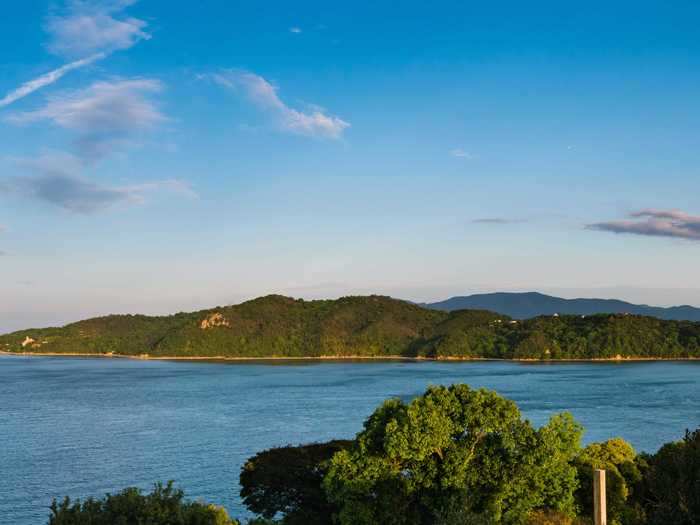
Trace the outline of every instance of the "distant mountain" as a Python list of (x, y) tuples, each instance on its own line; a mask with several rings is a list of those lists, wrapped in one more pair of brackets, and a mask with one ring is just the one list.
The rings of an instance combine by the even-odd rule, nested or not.
[(664, 308), (645, 305), (637, 305), (620, 300), (608, 299), (590, 299), (586, 298), (570, 299), (565, 299), (534, 292), (524, 293), (493, 293), (454, 297), (443, 301), (423, 305), (429, 308), (438, 310), (451, 311), (463, 309), (481, 309), (493, 311), (518, 319), (526, 319), (544, 315), (590, 315), (600, 313), (624, 313), (647, 316), (667, 320), (677, 320), (700, 321), (700, 308), (689, 306), (680, 306)]

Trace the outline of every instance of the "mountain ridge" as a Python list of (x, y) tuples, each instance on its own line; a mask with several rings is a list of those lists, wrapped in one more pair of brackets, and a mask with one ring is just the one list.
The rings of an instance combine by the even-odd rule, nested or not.
[(448, 311), (463, 309), (484, 309), (507, 315), (515, 319), (526, 319), (544, 315), (591, 315), (604, 313), (642, 315), (666, 320), (687, 321), (700, 321), (700, 309), (689, 305), (683, 305), (668, 307), (660, 307), (643, 304), (636, 304), (616, 299), (581, 298), (567, 299), (536, 292), (495, 292), (452, 297), (446, 300), (430, 303), (421, 303), (427, 308)]
[(271, 295), (234, 305), (166, 316), (116, 315), (88, 319), (57, 328), (31, 329), (0, 335), (0, 351), (11, 353), (64, 354), (197, 358), (313, 358), (346, 357), (401, 357), (439, 359), (487, 358), (492, 359), (617, 359), (700, 358), (700, 323), (666, 320), (635, 315), (616, 314), (542, 316), (521, 321), (487, 310), (458, 310), (447, 312), (384, 296), (354, 296), (331, 300), (307, 300)]

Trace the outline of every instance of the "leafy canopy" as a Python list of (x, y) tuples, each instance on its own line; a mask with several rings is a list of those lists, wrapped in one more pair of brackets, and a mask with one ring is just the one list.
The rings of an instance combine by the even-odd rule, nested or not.
[(580, 485), (576, 495), (581, 515), (593, 517), (593, 473), (595, 469), (604, 469), (606, 473), (606, 489), (608, 518), (612, 525), (637, 523), (639, 511), (632, 502), (632, 496), (635, 489), (635, 485), (639, 483), (642, 475), (636, 461), (636, 453), (632, 446), (621, 438), (614, 438), (601, 443), (593, 443), (583, 449), (574, 462), (577, 469)]
[(332, 517), (339, 509), (329, 501), (322, 487), (323, 478), (326, 472), (328, 462), (335, 453), (350, 446), (350, 441), (332, 441), (327, 443), (282, 447), (265, 450), (248, 459), (242, 468), (240, 476), (241, 494), (242, 501), (250, 511), (268, 519), (283, 515), (282, 522), (286, 525), (332, 525)]
[(231, 519), (223, 508), (199, 502), (185, 502), (183, 490), (173, 488), (173, 482), (164, 485), (157, 483), (151, 493), (143, 494), (138, 488), (128, 488), (116, 494), (108, 494), (102, 499), (90, 498), (82, 502), (78, 500), (73, 502), (67, 497), (60, 503), (54, 500), (50, 508), (49, 525), (133, 525), (137, 524), (152, 525), (238, 525), (238, 521)]
[(684, 440), (664, 445), (655, 455), (644, 458), (647, 463), (641, 493), (638, 498), (646, 510), (647, 521), (648, 525), (663, 525), (671, 523), (678, 525), (697, 525), (700, 521), (700, 427), (693, 432), (687, 431)]
[(568, 413), (554, 416), (547, 425), (537, 430), (523, 420), (515, 403), (487, 390), (474, 390), (464, 384), (447, 387), (430, 387), (425, 393), (408, 404), (396, 399), (387, 401), (368, 418), (351, 449), (339, 452), (332, 459), (324, 484), (331, 500), (339, 506), (340, 525), (371, 525), (436, 524), (441, 522), (443, 511), (457, 505), (475, 516), (486, 515), (496, 523), (524, 523), (534, 510), (548, 508), (573, 515), (577, 473), (570, 462), (578, 452), (581, 428)]

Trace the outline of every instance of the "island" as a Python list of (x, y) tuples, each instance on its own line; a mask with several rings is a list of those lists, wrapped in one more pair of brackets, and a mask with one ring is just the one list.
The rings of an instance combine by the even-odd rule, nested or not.
[(330, 300), (304, 300), (275, 295), (270, 295), (239, 304), (165, 316), (113, 315), (90, 319), (55, 328), (28, 329), (0, 336), (0, 352), (12, 354), (79, 355), (172, 359), (262, 359), (267, 358), (308, 359), (387, 358), (416, 359), (607, 360), (651, 359), (700, 359), (700, 323), (624, 314), (554, 315), (518, 320), (494, 312), (479, 310), (440, 311), (384, 296), (353, 296)]

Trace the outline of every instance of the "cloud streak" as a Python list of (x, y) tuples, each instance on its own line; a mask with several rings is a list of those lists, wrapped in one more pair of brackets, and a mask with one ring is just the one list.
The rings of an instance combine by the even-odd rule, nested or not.
[(630, 234), (646, 236), (667, 237), (700, 241), (700, 216), (694, 216), (679, 210), (668, 210), (646, 209), (629, 214), (629, 219), (623, 220), (594, 223), (586, 226), (586, 229), (621, 234)]
[(515, 224), (524, 222), (523, 220), (515, 219), (510, 219), (498, 217), (488, 217), (484, 218), (478, 218), (471, 221), (475, 224), (496, 225), (500, 225)]
[(457, 148), (450, 151), (450, 155), (457, 158), (462, 158), (468, 160), (472, 160), (475, 158), (474, 155), (462, 149), (458, 148)]
[(72, 59), (71, 62), (27, 82), (0, 99), (0, 108), (7, 106), (37, 91), (58, 81), (69, 72), (82, 68), (105, 58), (113, 52), (130, 48), (141, 40), (150, 39), (150, 35), (144, 32), (146, 22), (133, 18), (117, 19), (113, 16), (137, 0), (121, 0), (92, 3), (79, 0), (72, 0), (63, 15), (53, 15), (48, 18), (46, 28), (52, 39), (48, 46), (49, 51), (62, 57)]
[(57, 81), (70, 71), (84, 67), (104, 58), (107, 55), (103, 53), (98, 53), (86, 58), (72, 62), (32, 80), (27, 82), (18, 88), (8, 94), (0, 100), (0, 108), (4, 107), (36, 91)]
[(264, 78), (251, 72), (229, 70), (210, 76), (216, 83), (228, 89), (235, 91), (243, 91), (251, 102), (259, 108), (271, 114), (274, 118), (278, 127), (285, 132), (312, 137), (331, 139), (340, 139), (345, 129), (351, 127), (349, 123), (335, 116), (329, 115), (319, 108), (313, 108), (309, 111), (305, 112), (290, 107), (283, 102), (277, 93), (277, 89)]

